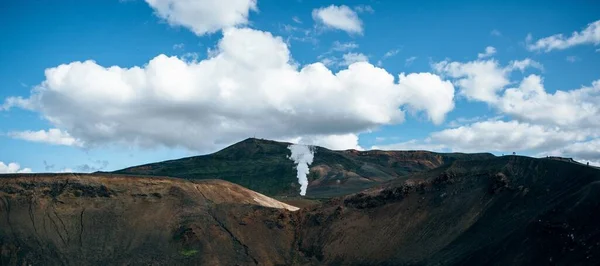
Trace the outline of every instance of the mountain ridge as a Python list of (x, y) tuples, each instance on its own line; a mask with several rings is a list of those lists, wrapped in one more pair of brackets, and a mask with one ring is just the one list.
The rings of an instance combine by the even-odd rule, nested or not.
[[(600, 257), (594, 255), (600, 253), (600, 232), (595, 229), (600, 216), (595, 210), (600, 206), (600, 171), (596, 168), (564, 162), (517, 156), (505, 156), (481, 161), (456, 161), (451, 164), (425, 172), (413, 174), (405, 180), (392, 180), (383, 185), (350, 195), (332, 199), (321, 205), (302, 210), (306, 220), (301, 250), (307, 251), (324, 264), (409, 265), (595, 265), (600, 261)], [(536, 244), (529, 245), (527, 240)]]
[[(249, 138), (214, 153), (130, 167), (112, 172), (119, 174), (154, 175), (166, 175), (176, 177), (192, 179), (222, 179), (239, 184), (243, 186), (270, 196), (298, 196), (299, 189), (294, 162), (289, 159), (291, 153), (288, 147), (291, 143)], [(495, 156), (488, 153), (437, 153), (426, 151), (391, 151), (373, 150), (367, 151), (347, 150), (335, 151), (314, 145), (314, 159), (308, 175), (309, 183), (307, 196), (315, 198), (325, 198), (353, 193), (388, 180), (394, 179), (411, 173), (432, 169), (452, 161), (462, 159), (472, 159), (491, 158)]]

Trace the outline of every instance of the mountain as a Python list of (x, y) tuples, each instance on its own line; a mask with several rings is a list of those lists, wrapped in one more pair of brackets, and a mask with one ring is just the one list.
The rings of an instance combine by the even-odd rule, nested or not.
[[(116, 174), (151, 175), (169, 176), (190, 179), (220, 179), (229, 181), (270, 196), (297, 196), (299, 192), (299, 186), (294, 162), (288, 158), (292, 152), (287, 148), (292, 144), (261, 139), (249, 138), (226, 148), (213, 154), (186, 158), (142, 165), (115, 171)], [(493, 158), (493, 154), (485, 153), (474, 154), (454, 153), (437, 153), (425, 151), (359, 151), (353, 150), (335, 151), (320, 147), (314, 147), (314, 160), (310, 167), (307, 196), (314, 198), (326, 198), (353, 193), (408, 174), (432, 169), (456, 160), (468, 160)]]
[(0, 265), (58, 264), (215, 265), (600, 265), (600, 259), (600, 170), (580, 164), (544, 158), (540, 159), (518, 156), (504, 156), (478, 160), (456, 160), (431, 170), (419, 172), (385, 182), (357, 193), (329, 199), (322, 203), (298, 209), (226, 181), (218, 180), (188, 180), (172, 178), (111, 175), (0, 175), (0, 242)]

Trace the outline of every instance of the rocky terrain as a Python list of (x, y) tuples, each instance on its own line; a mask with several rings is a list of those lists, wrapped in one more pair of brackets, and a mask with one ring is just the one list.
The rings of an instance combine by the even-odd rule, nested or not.
[(600, 172), (595, 168), (559, 161), (512, 156), (506, 156), (488, 160), (476, 161), (457, 161), (449, 165), (428, 172), (411, 175), (408, 180), (390, 182), (383, 186), (367, 190), (356, 194), (334, 199), (319, 207), (305, 210), (303, 229), (304, 235), (301, 249), (318, 258), (325, 264), (432, 265), (598, 265), (600, 261), (600, 215)]
[(8, 175), (0, 178), (0, 265), (50, 264), (55, 265), (113, 264), (152, 265), (501, 265), (600, 265), (600, 169), (563, 161), (515, 156), (505, 156), (478, 160), (456, 160), (433, 169), (407, 175), (354, 194), (334, 198), (298, 210), (290, 206), (226, 181), (214, 180), (193, 180), (113, 175)]
[(231, 183), (219, 180), (193, 181), (167, 178), (142, 178), (129, 176), (63, 175), (18, 175), (0, 176), (0, 265), (181, 265), (185, 264), (206, 265), (254, 265), (258, 263), (269, 265), (290, 265), (296, 253), (292, 253), (295, 233), (291, 215), (296, 208)]
[[(189, 179), (222, 179), (238, 184), (269, 196), (298, 196), (300, 188), (296, 175), (295, 164), (290, 158), (289, 143), (250, 138), (233, 145), (213, 154), (180, 159), (131, 167), (114, 172), (118, 174), (151, 175), (164, 175)], [(492, 154), (437, 153), (425, 151), (359, 151), (353, 150), (335, 151), (320, 147), (315, 147), (314, 162), (310, 165), (309, 182), (307, 196), (314, 198), (325, 198), (350, 194), (408, 174), (432, 169), (459, 159), (468, 160), (494, 158)]]

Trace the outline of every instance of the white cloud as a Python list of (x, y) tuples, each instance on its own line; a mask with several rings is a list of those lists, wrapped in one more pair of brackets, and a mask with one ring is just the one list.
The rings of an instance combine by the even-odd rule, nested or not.
[(414, 56), (407, 58), (405, 61), (405, 66), (409, 66), (413, 64), (412, 63), (418, 58), (415, 56)]
[(172, 48), (175, 50), (180, 50), (184, 48), (185, 46), (185, 44), (183, 43), (177, 43), (179, 44), (174, 44)]
[[(495, 60), (477, 61), (462, 63), (445, 61), (433, 65), (438, 71), (454, 78), (462, 93), (470, 99), (485, 102), (514, 121), (507, 122), (495, 120), (480, 122), (432, 133), (430, 137), (423, 141), (409, 144), (441, 145), (455, 151), (537, 151), (541, 154), (565, 154), (576, 158), (599, 161), (589, 153), (583, 151), (584, 144), (573, 143), (589, 143), (592, 148), (600, 137), (596, 129), (600, 127), (600, 80), (595, 81), (589, 86), (568, 90), (556, 90), (550, 94), (544, 87), (542, 77), (534, 74), (528, 75), (514, 87), (509, 87), (512, 83), (507, 76), (513, 71), (524, 71), (531, 67), (544, 70), (540, 64), (530, 59), (510, 62), (507, 66), (501, 68)], [(450, 126), (459, 126), (452, 121)]]
[(478, 54), (478, 58), (481, 59), (493, 56), (496, 52), (496, 50), (495, 48), (491, 46), (487, 46), (484, 53), (480, 53)]
[(512, 71), (517, 70), (524, 71), (527, 67), (541, 68), (541, 64), (530, 59), (510, 62), (507, 67), (501, 67), (497, 60), (492, 59), (488, 60), (477, 60), (464, 63), (460, 62), (450, 62), (446, 60), (441, 62), (435, 63), (433, 67), (437, 72), (455, 79), (455, 83), (461, 88), (461, 94), (472, 100), (482, 101), (488, 103), (495, 103), (499, 100), (497, 93), (510, 84), (509, 75)]
[(354, 11), (347, 6), (343, 5), (340, 6), (330, 5), (331, 6), (319, 8), (312, 11), (312, 16), (315, 21), (319, 23), (324, 25), (325, 27), (342, 30), (352, 34), (363, 34), (363, 29), (362, 22)]
[(187, 62), (197, 62), (199, 58), (199, 54), (194, 52), (188, 52), (180, 56), (181, 59)]
[(346, 66), (348, 66), (354, 63), (361, 62), (368, 62), (368, 57), (365, 55), (361, 53), (347, 53), (342, 56), (342, 60), (341, 65)]
[(593, 165), (600, 166), (600, 138), (590, 140), (572, 143), (558, 149), (556, 149), (548, 153), (548, 155), (555, 156), (559, 156), (573, 158), (578, 161), (584, 163), (589, 162)]
[(506, 71), (499, 66), (497, 61), (492, 60), (486, 61), (475, 61), (464, 63), (443, 61), (435, 64), (434, 69), (438, 72), (456, 79), (456, 83), (461, 89), (461, 94), (466, 96), (469, 99), (487, 102), (495, 102), (497, 97), (496, 93), (510, 83), (506, 75)]
[(8, 165), (1, 161), (0, 162), (0, 174), (13, 173), (30, 173), (33, 171), (29, 168), (21, 168), (21, 166), (17, 163), (8, 163)]
[(443, 152), (448, 150), (446, 146), (442, 144), (434, 144), (428, 139), (424, 141), (421, 141), (413, 139), (405, 142), (396, 143), (384, 145), (375, 145), (371, 147), (371, 149), (380, 150), (422, 150), (438, 152)]
[(354, 42), (350, 42), (342, 43), (338, 41), (334, 41), (334, 42), (331, 49), (334, 51), (342, 52), (351, 50), (356, 49), (360, 46)]
[(600, 153), (596, 149), (600, 141), (600, 133), (596, 131), (600, 126), (600, 80), (594, 81), (590, 86), (569, 90), (556, 90), (551, 93), (547, 92), (539, 75), (529, 74), (518, 84), (508, 79), (513, 71), (525, 72), (528, 68), (536, 68), (543, 71), (543, 65), (530, 59), (510, 61), (506, 66), (501, 66), (495, 59), (466, 62), (449, 62), (448, 60), (433, 64), (433, 68), (444, 75), (453, 78), (454, 82), (468, 99), (485, 102), (513, 121), (503, 121), (496, 118), (481, 121), (482, 117), (476, 117), (472, 119), (458, 119), (449, 123), (452, 128), (432, 133), (427, 138), (375, 147), (394, 149), (425, 149), (441, 151), (483, 152), (487, 151), (509, 153), (513, 151), (531, 154), (537, 152), (538, 156), (553, 155), (562, 155), (592, 162), (600, 162)]
[(382, 142), (388, 139), (385, 137), (375, 137), (375, 142)]
[(496, 60), (474, 61), (465, 63), (444, 61), (433, 65), (436, 70), (455, 79), (455, 83), (460, 87), (461, 93), (470, 99), (485, 102), (505, 114), (509, 115), (518, 120), (541, 125), (566, 127), (570, 129), (588, 129), (600, 126), (600, 80), (593, 82), (591, 86), (570, 90), (557, 90), (553, 93), (547, 93), (542, 83), (542, 78), (538, 75), (527, 75), (516, 88), (507, 87), (513, 83), (507, 78), (511, 72), (517, 70), (523, 71), (529, 67), (542, 68), (541, 64), (529, 59), (511, 62), (505, 67), (499, 66)]
[(344, 54), (340, 57), (331, 55), (327, 57), (327, 53), (319, 56), (320, 62), (329, 67), (346, 67), (354, 63), (361, 62), (369, 62), (368, 56), (361, 53), (356, 53), (350, 52)]
[(358, 143), (359, 138), (357, 134), (350, 133), (348, 134), (319, 135), (299, 137), (289, 139), (286, 141), (298, 144), (314, 145), (323, 147), (334, 150), (344, 150), (349, 149), (364, 150)]
[(497, 121), (491, 120), (489, 121), (477, 122), (467, 126), (463, 126), (432, 133), (431, 138), (434, 143), (442, 144), (454, 151), (479, 152), (487, 151), (510, 152), (514, 151), (545, 150), (563, 146), (574, 141), (585, 140), (586, 134), (582, 132), (570, 131), (564, 131), (557, 127), (548, 127), (514, 121)]
[(502, 34), (499, 30), (495, 29), (491, 31), (490, 34), (490, 35), (495, 36), (502, 36)]
[(21, 97), (8, 97), (0, 107), (0, 111), (4, 110), (5, 111), (9, 110), (14, 107), (17, 107), (28, 110), (32, 110), (33, 108), (28, 100), (24, 99)]
[[(458, 118), (447, 123), (448, 126), (451, 127), (458, 127), (463, 125), (468, 124), (479, 121), (486, 120), (487, 116), (477, 116), (468, 118), (464, 117), (458, 117)], [(498, 120), (502, 118), (503, 117), (495, 117), (490, 120)]]
[(556, 34), (548, 37), (542, 38), (538, 40), (533, 43), (531, 43), (532, 38), (529, 34), (526, 41), (527, 47), (530, 51), (542, 51), (549, 52), (553, 50), (563, 50), (574, 46), (586, 44), (591, 44), (596, 45), (600, 44), (600, 20), (588, 24), (586, 28), (579, 32), (573, 32), (570, 37), (566, 37), (562, 34)]
[(294, 32), (302, 30), (300, 28), (289, 24), (283, 24), (285, 25), (281, 25), (283, 31), (290, 34)]
[(379, 146), (375, 147), (385, 149), (416, 150), (450, 151), (459, 152), (494, 152), (505, 153), (531, 151), (538, 151), (542, 154), (550, 153), (548, 151), (559, 148), (574, 142), (583, 141), (590, 135), (588, 133), (575, 131), (566, 131), (556, 127), (550, 127), (515, 121), (487, 120), (467, 125), (443, 130), (431, 133), (430, 136), (422, 140), (413, 140), (405, 142)]
[(399, 49), (394, 49), (392, 50), (391, 50), (385, 53), (383, 57), (384, 59), (392, 57), (398, 54), (399, 53)]
[(354, 7), (354, 9), (359, 13), (369, 13), (371, 14), (375, 12), (373, 8), (369, 5), (359, 5)]
[(156, 15), (161, 18), (166, 20), (171, 26), (184, 26), (199, 36), (209, 33), (213, 33), (225, 28), (248, 24), (248, 16), (250, 11), (257, 11), (257, 4), (256, 0), (230, 0), (226, 1), (216, 0), (191, 1), (187, 0), (182, 1), (178, 0), (145, 0), (154, 10)]
[(340, 65), (340, 59), (332, 56), (333, 57), (324, 57), (320, 59), (320, 62), (326, 66), (329, 67), (334, 67)]
[(83, 147), (83, 142), (79, 140), (72, 137), (68, 132), (55, 128), (47, 130), (31, 131), (11, 132), (7, 135), (14, 138), (26, 140), (28, 141), (45, 143), (57, 145), (72, 146)]
[(310, 43), (317, 44), (319, 40), (315, 37), (317, 33), (315, 29), (309, 28), (304, 28), (287, 24), (280, 25), (281, 31), (287, 35), (286, 42), (289, 46), (291, 43), (291, 41), (310, 42)]
[(401, 94), (402, 98), (411, 99), (408, 105), (409, 109), (413, 111), (428, 110), (427, 113), (429, 119), (435, 124), (441, 124), (444, 120), (447, 113), (454, 109), (454, 87), (450, 82), (444, 81), (436, 75), (428, 73), (413, 73), (406, 75), (403, 73), (399, 75), (399, 84), (402, 89)]
[(302, 24), (302, 22), (300, 18), (296, 16), (293, 16), (292, 19), (293, 21), (299, 24)]
[(519, 71), (523, 72), (528, 68), (535, 68), (539, 70), (543, 71), (544, 69), (542, 64), (538, 62), (528, 58), (527, 58), (523, 60), (515, 60), (510, 62), (509, 65), (504, 68), (504, 71), (507, 72), (519, 70)]
[(593, 82), (591, 87), (585, 87), (578, 89), (565, 91), (560, 89), (551, 94), (547, 93), (542, 83), (542, 77), (535, 75), (530, 75), (524, 79), (517, 88), (510, 88), (506, 90), (497, 104), (497, 108), (504, 113), (509, 114), (519, 119), (531, 122), (554, 125), (572, 128), (595, 128), (600, 127), (600, 80)]
[(117, 66), (103, 67), (92, 61), (74, 62), (47, 69), (45, 73), (46, 80), (34, 89), (29, 99), (21, 99), (22, 105), (31, 107), (52, 124), (88, 146), (112, 144), (123, 144), (145, 146), (177, 146), (199, 151), (208, 151), (253, 135), (269, 139), (356, 134), (384, 125), (401, 123), (404, 119), (404, 107), (414, 113), (423, 112), (435, 123), (440, 123), (453, 106), (454, 87), (436, 75), (425, 73), (401, 74), (397, 84), (393, 75), (366, 62), (354, 63), (335, 74), (321, 63), (308, 64), (301, 67), (294, 63), (287, 46), (281, 38), (258, 30), (231, 28), (226, 30), (212, 57), (196, 62), (184, 61), (179, 58), (159, 55), (142, 67), (121, 68)]
[(396, 56), (400, 51), (399, 49), (393, 49), (388, 51), (382, 56), (380, 60), (377, 61), (377, 65), (380, 66), (384, 65), (383, 64), (383, 61), (392, 57)]
[(73, 169), (69, 168), (64, 168), (60, 170), (56, 173), (74, 173), (75, 171)]

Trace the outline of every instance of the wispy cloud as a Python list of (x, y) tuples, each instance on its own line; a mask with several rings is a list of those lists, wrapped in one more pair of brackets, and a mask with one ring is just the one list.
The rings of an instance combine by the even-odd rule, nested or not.
[(496, 50), (495, 48), (491, 46), (487, 46), (485, 49), (484, 53), (480, 53), (478, 54), (478, 58), (481, 59), (493, 56), (496, 52)]
[(415, 56), (414, 56), (407, 58), (405, 61), (405, 66), (409, 66), (418, 58)]
[(175, 44), (171, 47), (175, 50), (180, 50), (184, 49), (185, 45), (184, 43), (177, 43), (179, 44)]
[(25, 140), (33, 142), (38, 142), (51, 144), (55, 145), (74, 146), (78, 147), (82, 147), (84, 143), (80, 140), (73, 137), (67, 132), (59, 129), (54, 128), (49, 130), (29, 131), (23, 131), (11, 132), (7, 134), (13, 138)]
[(75, 169), (79, 172), (83, 172), (88, 173), (95, 172), (103, 170), (108, 166), (109, 162), (105, 160), (98, 160), (94, 161), (90, 164), (82, 164), (75, 167)]
[(320, 56), (321, 62), (322, 63), (327, 66), (332, 67), (342, 67), (350, 65), (357, 62), (368, 62), (368, 56), (365, 55), (361, 53), (354, 53), (350, 52), (350, 53), (343, 54), (341, 57), (333, 56)]
[(392, 49), (394, 50), (387, 51), (384, 55), (383, 57), (384, 59), (392, 57), (398, 54), (401, 51), (398, 49)]
[(354, 7), (354, 10), (359, 13), (369, 13), (371, 14), (375, 12), (375, 10), (369, 5), (358, 5)]
[(580, 58), (576, 56), (567, 56), (566, 58), (566, 62), (567, 61), (571, 63), (575, 63), (574, 62), (580, 61)]
[(356, 49), (360, 46), (354, 42), (347, 42), (343, 43), (338, 41), (334, 41), (334, 42), (331, 49), (333, 51), (337, 51), (342, 52), (351, 50)]
[(570, 37), (567, 37), (562, 34), (556, 34), (548, 37), (542, 38), (532, 43), (533, 38), (531, 34), (528, 35), (526, 39), (527, 49), (531, 51), (542, 51), (549, 52), (553, 50), (562, 50), (579, 45), (587, 44), (600, 45), (600, 20), (587, 24), (586, 28), (578, 32), (573, 32)]
[(383, 67), (383, 62), (388, 59), (397, 55), (400, 51), (400, 49), (394, 49), (387, 51), (381, 58), (381, 59), (377, 61), (377, 65), (381, 67), (382, 65)]
[(361, 53), (347, 53), (342, 56), (343, 61), (342, 62), (343, 65), (345, 66), (358, 62), (368, 62), (368, 57), (365, 55)]
[(287, 35), (286, 42), (289, 45), (291, 45), (291, 41), (307, 42), (315, 44), (319, 41), (316, 37), (315, 38), (316, 34), (315, 29), (307, 28), (303, 28), (299, 26), (296, 26), (288, 24), (280, 24), (280, 29), (283, 34)]
[(465, 125), (466, 124), (470, 124), (475, 122), (484, 121), (482, 120), (496, 121), (500, 120), (504, 117), (502, 116), (497, 116), (490, 118), (486, 115), (482, 115), (484, 116), (477, 116), (468, 118), (466, 117), (459, 117), (447, 123), (448, 126), (453, 128)]

